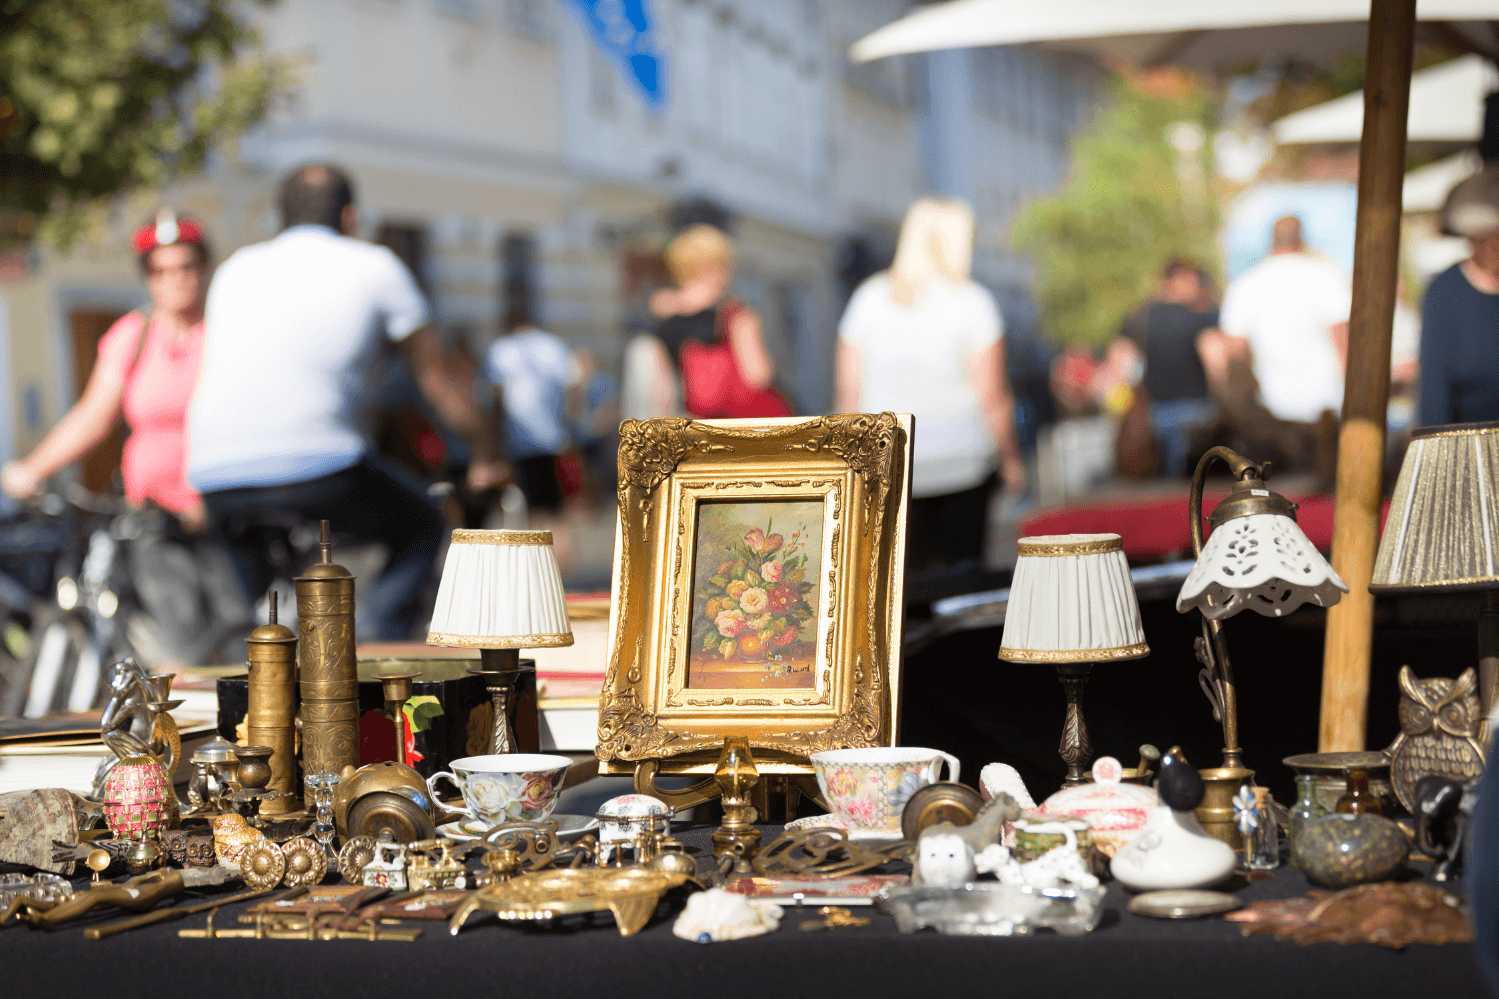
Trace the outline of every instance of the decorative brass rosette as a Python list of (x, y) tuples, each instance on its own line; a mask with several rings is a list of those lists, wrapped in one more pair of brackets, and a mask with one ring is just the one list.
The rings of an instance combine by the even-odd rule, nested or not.
[(299, 887), (305, 885), (315, 885), (321, 883), (326, 876), (328, 867), (327, 857), (321, 847), (312, 839), (305, 837), (297, 837), (287, 842), (283, 848), (285, 860), (285, 883), (287, 887)]
[(355, 836), (346, 841), (338, 856), (338, 871), (347, 883), (356, 884), (362, 883), (363, 869), (374, 859), (375, 841), (371, 836)]
[(286, 858), (280, 845), (268, 840), (260, 840), (247, 848), (241, 860), (244, 881), (248, 887), (258, 890), (268, 890), (278, 886), (286, 870)]

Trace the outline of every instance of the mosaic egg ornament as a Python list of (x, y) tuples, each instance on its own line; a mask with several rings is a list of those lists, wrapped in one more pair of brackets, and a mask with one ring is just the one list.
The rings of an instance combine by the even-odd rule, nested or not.
[(155, 761), (143, 755), (124, 758), (114, 767), (104, 786), (104, 815), (107, 825), (117, 838), (138, 840), (158, 837), (160, 833), (173, 825), (177, 812), (173, 787), (163, 768)]

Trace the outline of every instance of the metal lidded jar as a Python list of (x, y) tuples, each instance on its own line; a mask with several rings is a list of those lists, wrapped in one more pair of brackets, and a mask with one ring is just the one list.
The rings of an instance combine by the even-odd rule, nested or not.
[(322, 521), (319, 560), (296, 579), (304, 771), (308, 774), (339, 773), (359, 765), (357, 664), (355, 652), (355, 577), (345, 568), (332, 562), (329, 521)]

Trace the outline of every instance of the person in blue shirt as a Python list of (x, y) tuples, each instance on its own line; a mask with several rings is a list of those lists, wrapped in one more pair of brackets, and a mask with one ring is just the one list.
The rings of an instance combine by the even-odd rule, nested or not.
[(1423, 301), (1420, 354), (1418, 422), (1424, 426), (1461, 422), (1499, 421), (1499, 168), (1491, 167), (1454, 188), (1443, 210), (1444, 232), (1469, 238), (1472, 256), (1439, 274), (1429, 285)]

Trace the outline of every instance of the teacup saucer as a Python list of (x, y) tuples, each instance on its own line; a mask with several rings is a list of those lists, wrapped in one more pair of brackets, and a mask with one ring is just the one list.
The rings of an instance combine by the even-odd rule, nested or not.
[[(464, 818), (438, 827), (438, 832), (442, 835), (461, 842), (481, 839), (493, 826), (475, 818)], [(558, 826), (557, 835), (560, 840), (567, 840), (579, 836), (596, 828), (598, 824), (597, 819), (591, 816), (560, 814), (554, 814), (548, 818), (557, 822)]]
[(804, 832), (816, 829), (827, 829), (845, 832), (851, 841), (862, 842), (880, 842), (891, 843), (900, 841), (903, 837), (899, 830), (888, 831), (884, 830), (848, 830), (835, 815), (827, 814), (800, 818), (787, 823), (783, 828), (788, 832)]

